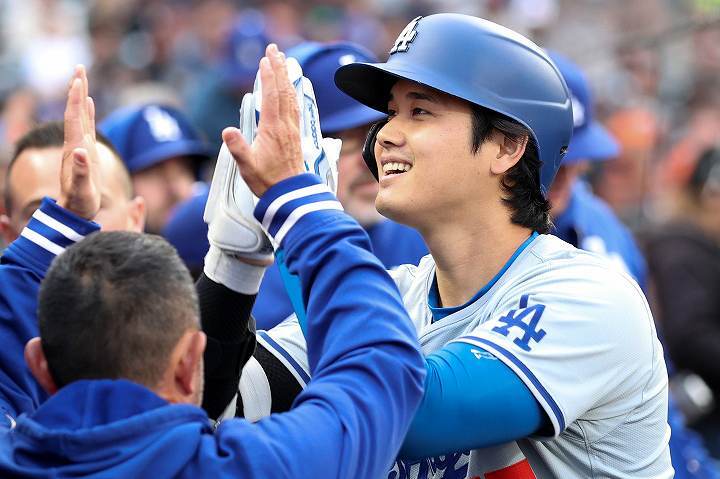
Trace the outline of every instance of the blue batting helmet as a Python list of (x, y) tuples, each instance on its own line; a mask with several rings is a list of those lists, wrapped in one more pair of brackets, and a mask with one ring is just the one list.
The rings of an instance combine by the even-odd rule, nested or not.
[[(386, 112), (390, 89), (397, 80), (404, 79), (416, 82), (502, 114), (520, 123), (529, 129), (537, 145), (541, 162), (540, 179), (543, 194), (547, 192), (569, 143), (573, 126), (571, 102), (566, 85), (559, 71), (543, 50), (522, 35), (487, 20), (460, 14), (438, 14), (425, 17), (418, 17), (407, 25), (395, 42), (385, 63), (355, 63), (340, 67), (335, 76), (335, 81), (340, 89), (359, 101), (379, 111)], [(376, 165), (367, 159), (368, 165), (377, 176)], [(369, 138), (371, 147), (374, 140)]]
[(303, 70), (304, 76), (311, 80), (315, 92), (320, 119), (321, 128), (324, 133), (332, 133), (350, 129), (368, 124), (382, 119), (385, 115), (358, 102), (340, 90), (335, 84), (333, 80), (335, 73), (340, 66), (355, 62), (376, 62), (377, 58), (370, 52), (356, 44), (348, 42), (327, 43), (305, 42), (294, 47), (287, 51), (287, 56), (296, 58)]
[(123, 108), (112, 113), (99, 124), (98, 128), (110, 141), (116, 149), (132, 174), (174, 157), (187, 156), (201, 161), (209, 158), (211, 153), (209, 146), (183, 113), (170, 106), (155, 104)]

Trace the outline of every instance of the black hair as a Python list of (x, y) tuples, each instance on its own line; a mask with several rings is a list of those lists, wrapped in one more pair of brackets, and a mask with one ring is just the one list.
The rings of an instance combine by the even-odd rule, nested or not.
[(552, 228), (552, 223), (550, 217), (551, 206), (549, 201), (543, 194), (541, 189), (540, 174), (541, 161), (539, 157), (537, 145), (531, 132), (524, 126), (518, 122), (501, 114), (471, 103), (472, 128), (471, 151), (476, 154), (481, 146), (490, 136), (493, 130), (498, 131), (513, 141), (519, 141), (526, 137), (528, 141), (523, 155), (517, 163), (505, 173), (501, 181), (503, 193), (502, 201), (511, 211), (511, 222), (541, 233), (548, 233)]
[(167, 366), (172, 351), (183, 334), (190, 329), (199, 328), (199, 315), (197, 295), (189, 273), (172, 246), (159, 236), (127, 232), (99, 232), (91, 235), (69, 248), (54, 260), (40, 288), (38, 310), (40, 336), (50, 372), (57, 386), (62, 387), (71, 382), (83, 379), (128, 379), (151, 388), (157, 386)]

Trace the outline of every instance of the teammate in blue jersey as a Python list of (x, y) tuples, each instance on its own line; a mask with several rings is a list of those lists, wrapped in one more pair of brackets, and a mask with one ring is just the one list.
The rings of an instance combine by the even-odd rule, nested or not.
[[(552, 214), (555, 227), (553, 233), (574, 246), (606, 256), (618, 267), (631, 273), (642, 287), (646, 282), (646, 262), (632, 235), (605, 202), (593, 194), (589, 187), (580, 177), (590, 161), (612, 161), (619, 153), (619, 146), (612, 136), (594, 117), (594, 108), (591, 92), (584, 74), (579, 67), (563, 56), (553, 52), (550, 56), (559, 69), (568, 86), (572, 98), (574, 127), (570, 145), (550, 190), (549, 197), (552, 204)], [(685, 427), (683, 415), (671, 400), (667, 416), (672, 429), (669, 446), (676, 479), (693, 478), (713, 479), (720, 476), (697, 434)]]
[[(423, 400), (389, 478), (527, 478), (608, 477), (619, 478), (670, 478), (667, 374), (653, 319), (642, 291), (633, 278), (602, 257), (578, 249), (549, 234), (551, 229), (548, 191), (570, 141), (573, 125), (570, 95), (560, 73), (544, 51), (519, 34), (482, 19), (457, 14), (441, 14), (415, 18), (396, 39), (386, 63), (343, 65), (334, 76), (337, 86), (356, 100), (388, 115), (370, 130), (363, 157), (380, 184), (376, 205), (381, 214), (419, 230), (431, 252), (417, 266), (405, 265), (391, 272), (417, 330), (428, 371)], [(292, 318), (257, 338), (267, 354), (249, 361), (240, 384), (242, 412), (253, 420), (292, 402), (286, 393), (303, 388), (311, 376), (305, 340), (296, 319)]]
[[(369, 241), (357, 223), (341, 211), (340, 203), (316, 175), (304, 173), (298, 128), (298, 112), (283, 58), (272, 44), (259, 68), (265, 84), (262, 100), (264, 107), (256, 149), (243, 148), (239, 131), (227, 130), (223, 138), (234, 151), (244, 179), (260, 199), (254, 214), (271, 225), (273, 240), (284, 249), (288, 267), (300, 275), (311, 316), (307, 325), (313, 380), (290, 413), (271, 417), (256, 426), (241, 420), (226, 420), (214, 431), (204, 411), (197, 407), (202, 391), (202, 359), (207, 337), (200, 331), (197, 299), (188, 271), (165, 240), (136, 233), (91, 233), (100, 227), (91, 221), (100, 207), (100, 183), (92, 131), (87, 130), (92, 114), (82, 70), (71, 84), (68, 106), (82, 118), (82, 146), (63, 158), (62, 193), (57, 203), (46, 198), (21, 237), (9, 247), (3, 267), (35, 273), (37, 256), (58, 254), (41, 287), (39, 302), (40, 337), (32, 339), (25, 348), (30, 370), (51, 396), (36, 412), (19, 417), (15, 428), (0, 433), (0, 476), (5, 477), (218, 477), (281, 477), (334, 478), (378, 477), (390, 466), (421, 396), (424, 371), (415, 333), (393, 282), (369, 250)], [(352, 293), (363, 287), (362, 297)]]

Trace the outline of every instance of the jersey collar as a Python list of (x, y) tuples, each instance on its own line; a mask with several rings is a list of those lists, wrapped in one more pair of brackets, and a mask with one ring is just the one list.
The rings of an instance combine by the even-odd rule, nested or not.
[(490, 290), (514, 262), (517, 258), (535, 238), (539, 236), (538, 232), (533, 232), (517, 249), (501, 269), (495, 276), (472, 297), (469, 301), (462, 305), (453, 307), (440, 307), (439, 294), (437, 286), (437, 279), (435, 275), (428, 296), (428, 305), (433, 317), (433, 322), (438, 321), (450, 315), (467, 307), (479, 299), (489, 290)]

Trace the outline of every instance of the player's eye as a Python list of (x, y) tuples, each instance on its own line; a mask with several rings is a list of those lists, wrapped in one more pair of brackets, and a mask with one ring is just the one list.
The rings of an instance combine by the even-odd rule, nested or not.
[(397, 115), (397, 113), (396, 111), (392, 109), (388, 109), (387, 111), (387, 115), (388, 119), (389, 119)]
[(422, 108), (416, 107), (412, 109), (412, 114), (413, 116), (422, 115), (426, 115), (430, 114), (430, 112)]

